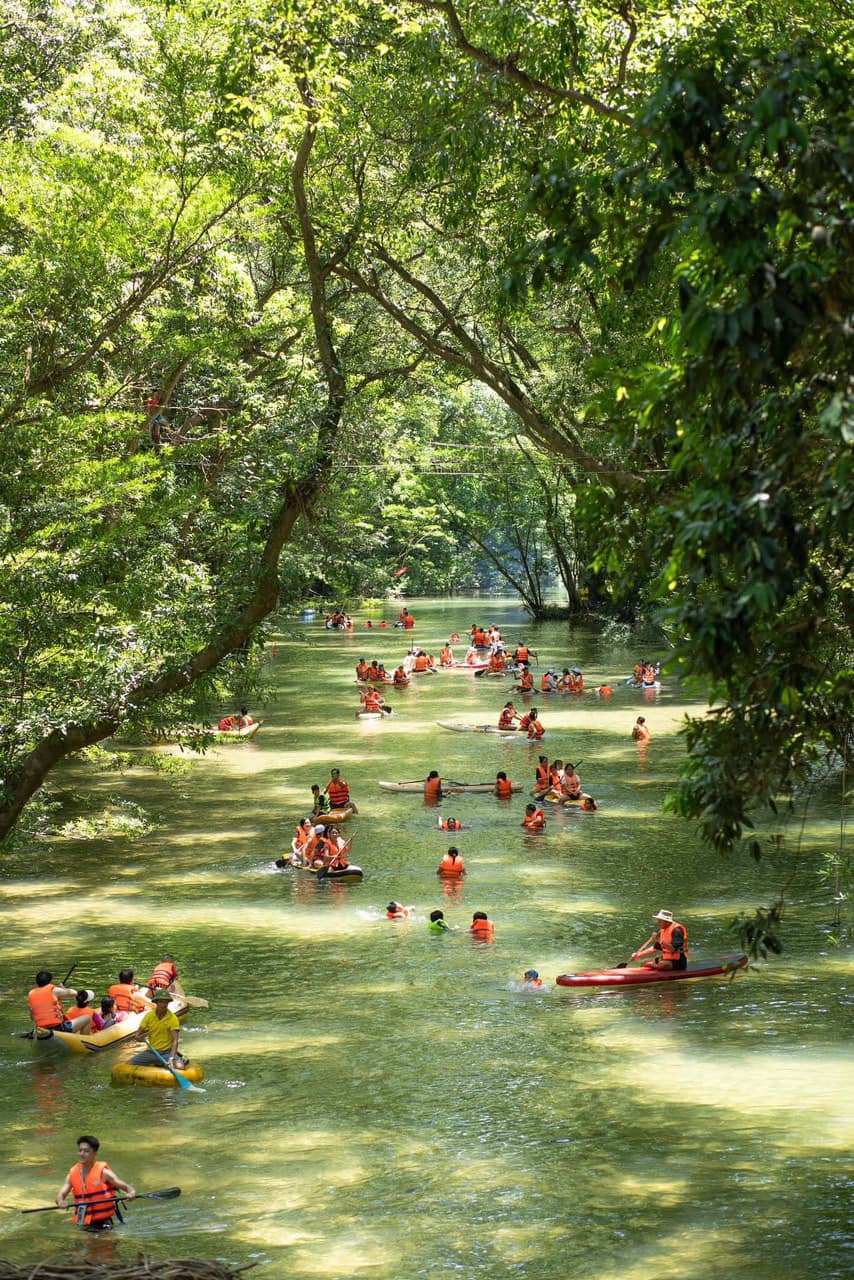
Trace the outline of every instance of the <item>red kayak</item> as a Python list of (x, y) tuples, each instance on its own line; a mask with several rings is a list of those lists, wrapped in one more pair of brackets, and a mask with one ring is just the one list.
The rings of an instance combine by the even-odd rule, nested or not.
[(748, 963), (747, 954), (733, 953), (720, 959), (690, 964), (683, 970), (661, 970), (642, 967), (636, 968), (615, 968), (581, 973), (560, 975), (555, 979), (558, 985), (570, 987), (627, 986), (690, 979), (697, 979), (728, 975), (746, 967)]

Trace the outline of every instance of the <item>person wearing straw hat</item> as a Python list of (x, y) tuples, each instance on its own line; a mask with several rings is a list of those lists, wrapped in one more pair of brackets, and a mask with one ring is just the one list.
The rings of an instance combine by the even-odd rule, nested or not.
[(654, 954), (656, 959), (644, 967), (683, 970), (687, 968), (689, 951), (687, 930), (684, 925), (674, 921), (672, 911), (662, 909), (654, 917), (659, 927), (632, 956), (633, 960)]

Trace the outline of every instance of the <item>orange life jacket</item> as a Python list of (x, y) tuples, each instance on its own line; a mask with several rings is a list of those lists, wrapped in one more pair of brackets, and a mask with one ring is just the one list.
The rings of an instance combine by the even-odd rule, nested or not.
[(424, 672), (428, 670), (429, 664), (427, 655), (423, 654), (419, 654), (415, 660), (415, 665), (414, 669), (418, 672)]
[(569, 692), (582, 692), (584, 687), (583, 675), (580, 674), (576, 675), (570, 673), (568, 684)]
[(148, 1008), (148, 1003), (136, 994), (139, 989), (137, 984), (127, 984), (117, 983), (110, 987), (107, 994), (115, 999), (117, 1011), (132, 1012), (139, 1012)]
[(527, 737), (530, 739), (540, 739), (544, 734), (544, 728), (538, 719), (530, 719), (527, 726)]
[(510, 711), (506, 709), (502, 709), (499, 717), (498, 726), (500, 728), (512, 728), (514, 724), (514, 712)]
[(344, 870), (348, 868), (349, 864), (346, 857), (346, 849), (340, 849), (335, 852), (328, 865), (330, 869), (337, 870)]
[(356, 671), (357, 679), (364, 680), (368, 678), (369, 668), (367, 663), (360, 663), (356, 667)]
[[(689, 954), (687, 930), (684, 925), (674, 921), (670, 924), (666, 924), (658, 931), (658, 942), (661, 948), (663, 960), (677, 960), (683, 955), (687, 958)], [(674, 945), (672, 934), (677, 929), (682, 931), (683, 941), (681, 946)]]
[(42, 987), (35, 987), (28, 992), (28, 1001), (35, 1027), (51, 1028), (62, 1024), (66, 1017), (60, 1000), (54, 993), (55, 983), (49, 983)]
[(157, 988), (168, 988), (178, 977), (177, 969), (172, 961), (161, 961), (154, 969), (147, 985), (150, 989)]
[(529, 660), (530, 653), (527, 646), (518, 646), (515, 652), (515, 658), (518, 663), (527, 663)]
[(533, 677), (530, 671), (526, 669), (522, 673), (520, 677), (520, 686), (523, 691), (529, 691), (533, 690), (534, 684)]
[(424, 783), (424, 796), (425, 800), (439, 800), (441, 792), (441, 778), (427, 778)]
[(543, 986), (543, 981), (540, 977), (536, 979), (531, 979), (526, 981), (525, 985), (531, 988), (537, 988)]
[(470, 931), (476, 939), (491, 941), (494, 937), (494, 925), (488, 920), (473, 920)]
[(443, 858), (438, 870), (439, 875), (448, 878), (457, 878), (465, 874), (465, 867), (462, 858), (458, 856), (454, 858), (447, 853)]
[(546, 765), (538, 764), (536, 768), (535, 779), (537, 788), (549, 786), (551, 782), (551, 771), (550, 766)]
[(117, 1194), (116, 1189), (108, 1184), (103, 1178), (104, 1170), (109, 1167), (106, 1161), (95, 1161), (88, 1175), (84, 1176), (82, 1166), (78, 1163), (71, 1168), (68, 1175), (75, 1201), (78, 1205), (93, 1200), (101, 1201), (86, 1208), (81, 1225), (87, 1226), (111, 1220), (115, 1213), (115, 1202), (104, 1197)]
[(398, 910), (393, 912), (387, 911), (387, 919), (397, 920), (406, 919), (409, 917), (410, 913), (408, 909), (403, 907)]
[(230, 731), (237, 727), (237, 717), (233, 716), (228, 716), (221, 719), (218, 725), (219, 730), (224, 731)]
[(379, 670), (376, 664), (372, 663), (368, 666), (365, 678), (369, 680), (375, 680), (379, 678)]
[(64, 1016), (67, 1020), (72, 1021), (80, 1017), (92, 1017), (94, 1011), (91, 1006), (87, 1006), (81, 1007), (76, 1005), (66, 1011)]
[(551, 691), (553, 687), (552, 681), (550, 675), (544, 674), (541, 678), (541, 691), (546, 692)]
[(411, 614), (407, 614), (406, 618), (404, 620), (404, 629), (412, 629), (414, 626), (414, 618)]
[(496, 779), (496, 794), (500, 797), (509, 797), (512, 793), (512, 781), (508, 779)]
[(364, 710), (370, 712), (377, 712), (381, 711), (383, 703), (382, 695), (378, 691), (368, 690), (364, 697)]
[(325, 789), (326, 794), (328, 795), (331, 809), (336, 810), (347, 807), (350, 800), (349, 785), (344, 781), (340, 779), (336, 781), (330, 781)]
[(534, 813), (530, 815), (526, 814), (524, 820), (524, 826), (533, 829), (542, 829), (545, 825), (545, 813), (540, 809), (536, 809)]
[(401, 665), (394, 671), (393, 679), (395, 684), (407, 684), (409, 681), (405, 671)]
[(490, 658), (489, 662), (490, 670), (498, 672), (502, 672), (505, 666), (505, 662), (503, 656), (499, 654), (493, 654)]
[(440, 661), (441, 665), (450, 665), (453, 661), (453, 655), (450, 647), (445, 645), (440, 652)]

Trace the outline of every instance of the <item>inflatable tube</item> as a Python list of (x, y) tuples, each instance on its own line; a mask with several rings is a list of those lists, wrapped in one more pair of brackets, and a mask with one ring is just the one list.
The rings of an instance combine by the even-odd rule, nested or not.
[(558, 985), (570, 987), (630, 986), (643, 985), (660, 982), (707, 978), (731, 975), (748, 965), (748, 956), (741, 953), (734, 953), (717, 960), (691, 964), (684, 970), (665, 970), (641, 968), (609, 969), (598, 971), (559, 975), (556, 979)]
[[(116, 1086), (139, 1085), (150, 1087), (180, 1087), (174, 1075), (165, 1068), (157, 1066), (141, 1066), (126, 1062), (115, 1064), (111, 1072), (111, 1083)], [(179, 1069), (181, 1074), (192, 1083), (196, 1084), (204, 1080), (204, 1071), (198, 1063), (190, 1063)]]

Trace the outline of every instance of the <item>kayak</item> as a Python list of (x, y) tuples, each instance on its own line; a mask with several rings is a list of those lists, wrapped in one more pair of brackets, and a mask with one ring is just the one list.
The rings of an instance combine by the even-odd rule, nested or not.
[(380, 720), (387, 717), (393, 713), (391, 708), (381, 711), (356, 711), (356, 718), (364, 720)]
[(352, 806), (348, 805), (347, 807), (318, 813), (315, 812), (311, 814), (312, 821), (317, 824), (339, 823), (348, 819), (353, 815), (355, 811)]
[[(216, 739), (222, 742), (244, 740), (251, 740), (257, 733), (263, 721), (257, 721), (252, 724), (236, 730), (213, 730), (208, 727), (200, 727), (195, 731), (199, 733), (215, 733)], [(146, 730), (145, 734), (151, 745), (171, 745), (177, 742), (178, 738), (166, 732), (160, 733), (153, 731)]]
[[(115, 1085), (135, 1085), (165, 1087), (181, 1087), (174, 1075), (164, 1067), (135, 1065), (129, 1062), (115, 1064), (111, 1072), (111, 1083)], [(180, 1074), (192, 1083), (197, 1084), (204, 1079), (204, 1070), (198, 1063), (188, 1063), (185, 1067), (178, 1068)]]
[[(495, 782), (469, 783), (462, 783), (445, 780), (442, 784), (442, 789), (445, 794), (464, 792), (491, 793), (495, 791)], [(415, 793), (423, 793), (424, 779), (410, 782), (398, 782), (380, 781), (379, 785), (381, 789), (394, 792)], [(521, 789), (520, 784), (512, 783), (512, 790), (517, 791)]]
[[(126, 1018), (103, 1030), (84, 1034), (57, 1030), (42, 1030), (32, 1035), (33, 1043), (38, 1046), (59, 1048), (76, 1053), (98, 1052), (128, 1040), (137, 1033), (144, 1014), (140, 1012), (128, 1014)], [(169, 1002), (169, 1008), (180, 1018), (184, 1018), (190, 1007), (179, 998)]]
[(506, 729), (500, 728), (495, 725), (477, 725), (465, 722), (456, 722), (436, 721), (437, 725), (445, 729), (460, 732), (494, 733), (504, 735), (512, 734), (520, 731), (516, 725)]
[(451, 673), (476, 673), (486, 671), (489, 665), (488, 662), (484, 662), (478, 661), (477, 663), (469, 664), (458, 662), (440, 667), (439, 670)]
[(627, 688), (638, 690), (645, 689), (660, 690), (662, 687), (662, 683), (657, 680), (650, 683), (628, 681), (624, 683)]
[(389, 677), (387, 678), (380, 678), (372, 680), (356, 680), (354, 683), (361, 688), (368, 688), (381, 686), (404, 687), (411, 683), (408, 677), (402, 680), (396, 680)]
[(733, 953), (720, 959), (691, 964), (684, 970), (663, 970), (643, 968), (607, 969), (596, 971), (560, 975), (555, 979), (558, 985), (571, 987), (632, 986), (659, 982), (707, 978), (731, 975), (748, 965), (748, 956), (742, 953)]
[(304, 872), (317, 876), (322, 880), (339, 881), (345, 883), (356, 883), (362, 881), (364, 877), (362, 868), (352, 863), (345, 868), (333, 870), (296, 865), (283, 858), (278, 858), (275, 863), (276, 868)]

